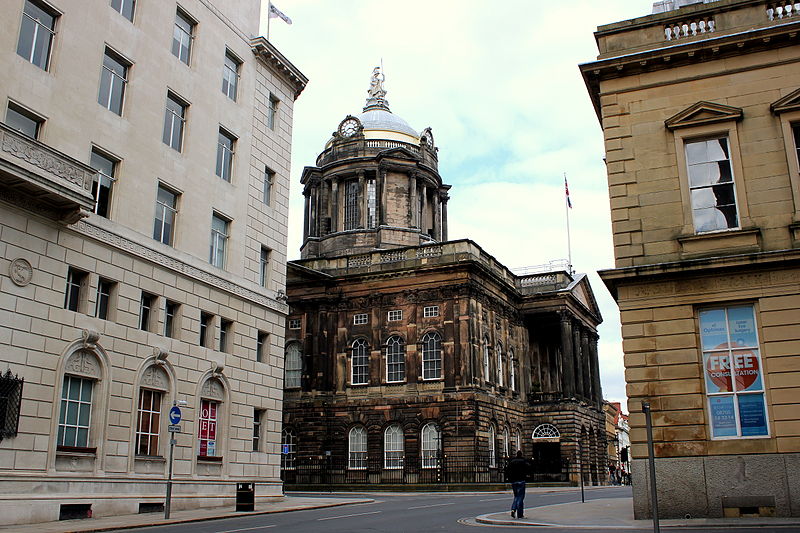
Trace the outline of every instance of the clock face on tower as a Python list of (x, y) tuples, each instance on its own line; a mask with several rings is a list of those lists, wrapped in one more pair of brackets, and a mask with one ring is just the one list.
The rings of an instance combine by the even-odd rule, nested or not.
[(356, 117), (349, 116), (342, 121), (339, 126), (339, 134), (344, 137), (351, 137), (355, 135), (360, 131), (361, 127), (360, 121)]

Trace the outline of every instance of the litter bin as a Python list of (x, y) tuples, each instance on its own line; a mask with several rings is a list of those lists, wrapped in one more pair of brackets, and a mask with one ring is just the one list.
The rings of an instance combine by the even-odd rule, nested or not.
[(255, 483), (249, 482), (245, 483), (237, 483), (236, 498), (236, 512), (251, 512), (255, 510)]

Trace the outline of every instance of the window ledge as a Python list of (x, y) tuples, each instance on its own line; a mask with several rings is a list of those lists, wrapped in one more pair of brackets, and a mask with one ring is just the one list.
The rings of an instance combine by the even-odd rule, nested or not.
[(165, 457), (158, 455), (154, 456), (148, 455), (138, 455), (133, 456), (136, 461), (144, 461), (155, 462), (166, 463)]
[(745, 228), (732, 230), (680, 236), (677, 239), (681, 247), (681, 259), (696, 257), (726, 255), (761, 251), (761, 232), (759, 228)]
[(223, 457), (221, 456), (197, 456), (197, 461), (199, 462), (220, 463), (222, 462)]
[(58, 445), (56, 450), (59, 455), (81, 456), (88, 457), (92, 457), (96, 455), (96, 447), (84, 447), (66, 446)]

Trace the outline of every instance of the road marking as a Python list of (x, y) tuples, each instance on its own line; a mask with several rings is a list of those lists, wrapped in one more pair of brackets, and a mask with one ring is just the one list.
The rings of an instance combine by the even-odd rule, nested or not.
[(450, 502), (452, 503), (447, 503), (433, 504), (420, 506), (410, 507), (409, 510), (416, 509), (428, 508), (442, 506), (454, 505), (456, 503), (454, 502)]
[(479, 502), (499, 501), (504, 501), (509, 499), (508, 497), (504, 497), (502, 498), (484, 499), (479, 500)]
[(248, 531), (255, 530), (271, 528), (276, 527), (276, 525), (264, 525), (266, 526), (261, 526), (246, 528), (230, 530), (228, 530), (220, 532), (221, 533), (232, 533), (244, 531)]
[(345, 518), (359, 516), (382, 513), (381, 512), (383, 511), (376, 511), (372, 512), (358, 513), (355, 514), (343, 515), (331, 517), (322, 518), (316, 519), (319, 521), (329, 520), (334, 519)]

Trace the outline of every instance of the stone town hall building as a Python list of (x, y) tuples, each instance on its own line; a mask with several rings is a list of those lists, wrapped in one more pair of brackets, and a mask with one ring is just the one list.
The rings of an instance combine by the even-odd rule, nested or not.
[(304, 468), (320, 460), (347, 482), (501, 480), (502, 460), (518, 449), (535, 458), (539, 472), (560, 473), (567, 462), (574, 471), (582, 457), (586, 482), (604, 481), (606, 458), (596, 330), (601, 317), (586, 275), (572, 275), (569, 269), (517, 276), (471, 240), (447, 241), (447, 204), (450, 186), (443, 183), (437, 168), (437, 151), (430, 128), (419, 134), (390, 110), (377, 68), (363, 113), (343, 119), (313, 166), (305, 167), (302, 176), (305, 212), (302, 260), (288, 262), (287, 287), (290, 309), (287, 331), (283, 439), (285, 483), (314, 483), (312, 477), (303, 475)]

